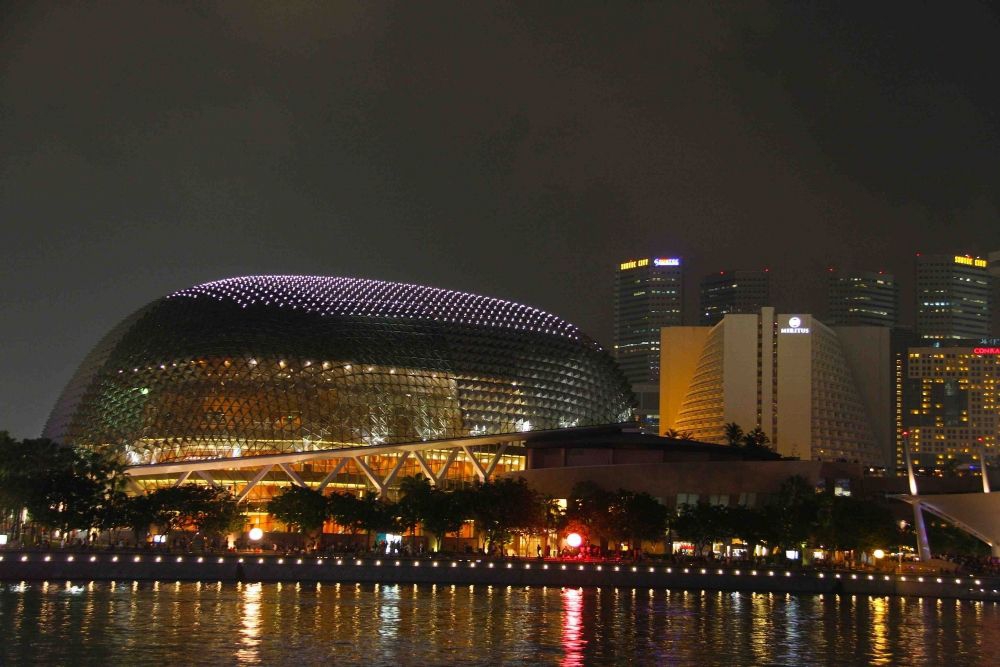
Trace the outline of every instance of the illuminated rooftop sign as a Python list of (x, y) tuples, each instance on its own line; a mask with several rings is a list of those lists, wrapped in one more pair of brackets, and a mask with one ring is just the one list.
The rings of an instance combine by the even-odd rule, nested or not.
[(626, 270), (635, 268), (640, 267), (648, 266), (650, 260), (646, 259), (640, 259), (636, 260), (631, 260), (621, 263), (620, 270)]
[(802, 321), (800, 317), (796, 316), (790, 316), (787, 322), (787, 326), (780, 328), (780, 333), (785, 334), (810, 334), (810, 327), (802, 327)]
[(655, 266), (679, 266), (681, 262), (680, 258), (655, 258), (653, 261)]
[(973, 353), (979, 355), (1000, 355), (1000, 347), (977, 347), (973, 349)]
[(987, 268), (987, 260), (983, 259), (964, 256), (954, 256), (954, 263), (964, 265), (973, 266), (979, 268)]

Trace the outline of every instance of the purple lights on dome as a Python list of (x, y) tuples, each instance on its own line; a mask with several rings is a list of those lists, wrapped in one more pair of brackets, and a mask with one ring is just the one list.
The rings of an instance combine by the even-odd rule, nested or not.
[(410, 284), (355, 278), (287, 275), (263, 275), (230, 278), (206, 283), (175, 292), (166, 298), (203, 296), (223, 301), (231, 301), (243, 307), (258, 304), (334, 316), (420, 319), (537, 332), (579, 339), (580, 333), (577, 327), (547, 312), (509, 301), (450, 290)]

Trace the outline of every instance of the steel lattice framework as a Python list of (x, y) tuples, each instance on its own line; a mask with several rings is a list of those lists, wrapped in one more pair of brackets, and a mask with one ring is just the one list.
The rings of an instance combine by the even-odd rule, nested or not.
[(250, 276), (217, 281), (182, 290), (149, 304), (115, 328), (86, 359), (54, 408), (44, 435), (62, 443), (118, 449), (134, 465), (369, 447), (621, 422), (627, 420), (633, 402), (627, 383), (607, 353), (574, 326), (544, 311), (498, 299), (421, 286), (361, 279), (299, 276)]

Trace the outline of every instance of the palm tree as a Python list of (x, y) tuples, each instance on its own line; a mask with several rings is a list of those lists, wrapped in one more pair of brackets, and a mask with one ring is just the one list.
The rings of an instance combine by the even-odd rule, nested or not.
[(737, 446), (742, 442), (744, 434), (743, 430), (740, 425), (735, 422), (730, 422), (724, 425), (724, 429), (725, 437), (729, 445), (733, 446)]
[(757, 427), (743, 435), (743, 443), (747, 448), (770, 449), (769, 445), (770, 441), (767, 435), (760, 427)]

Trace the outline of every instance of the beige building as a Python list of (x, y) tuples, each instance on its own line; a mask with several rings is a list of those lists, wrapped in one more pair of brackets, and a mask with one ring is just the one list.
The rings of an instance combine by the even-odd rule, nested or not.
[(725, 423), (736, 422), (746, 431), (760, 427), (781, 455), (807, 459), (852, 461), (874, 466), (887, 466), (894, 458), (892, 407), (893, 384), (889, 329), (884, 327), (828, 327), (807, 314), (777, 314), (770, 306), (755, 314), (728, 315), (715, 327), (668, 327), (661, 330), (661, 434), (670, 429), (690, 433), (695, 440), (725, 443)]

